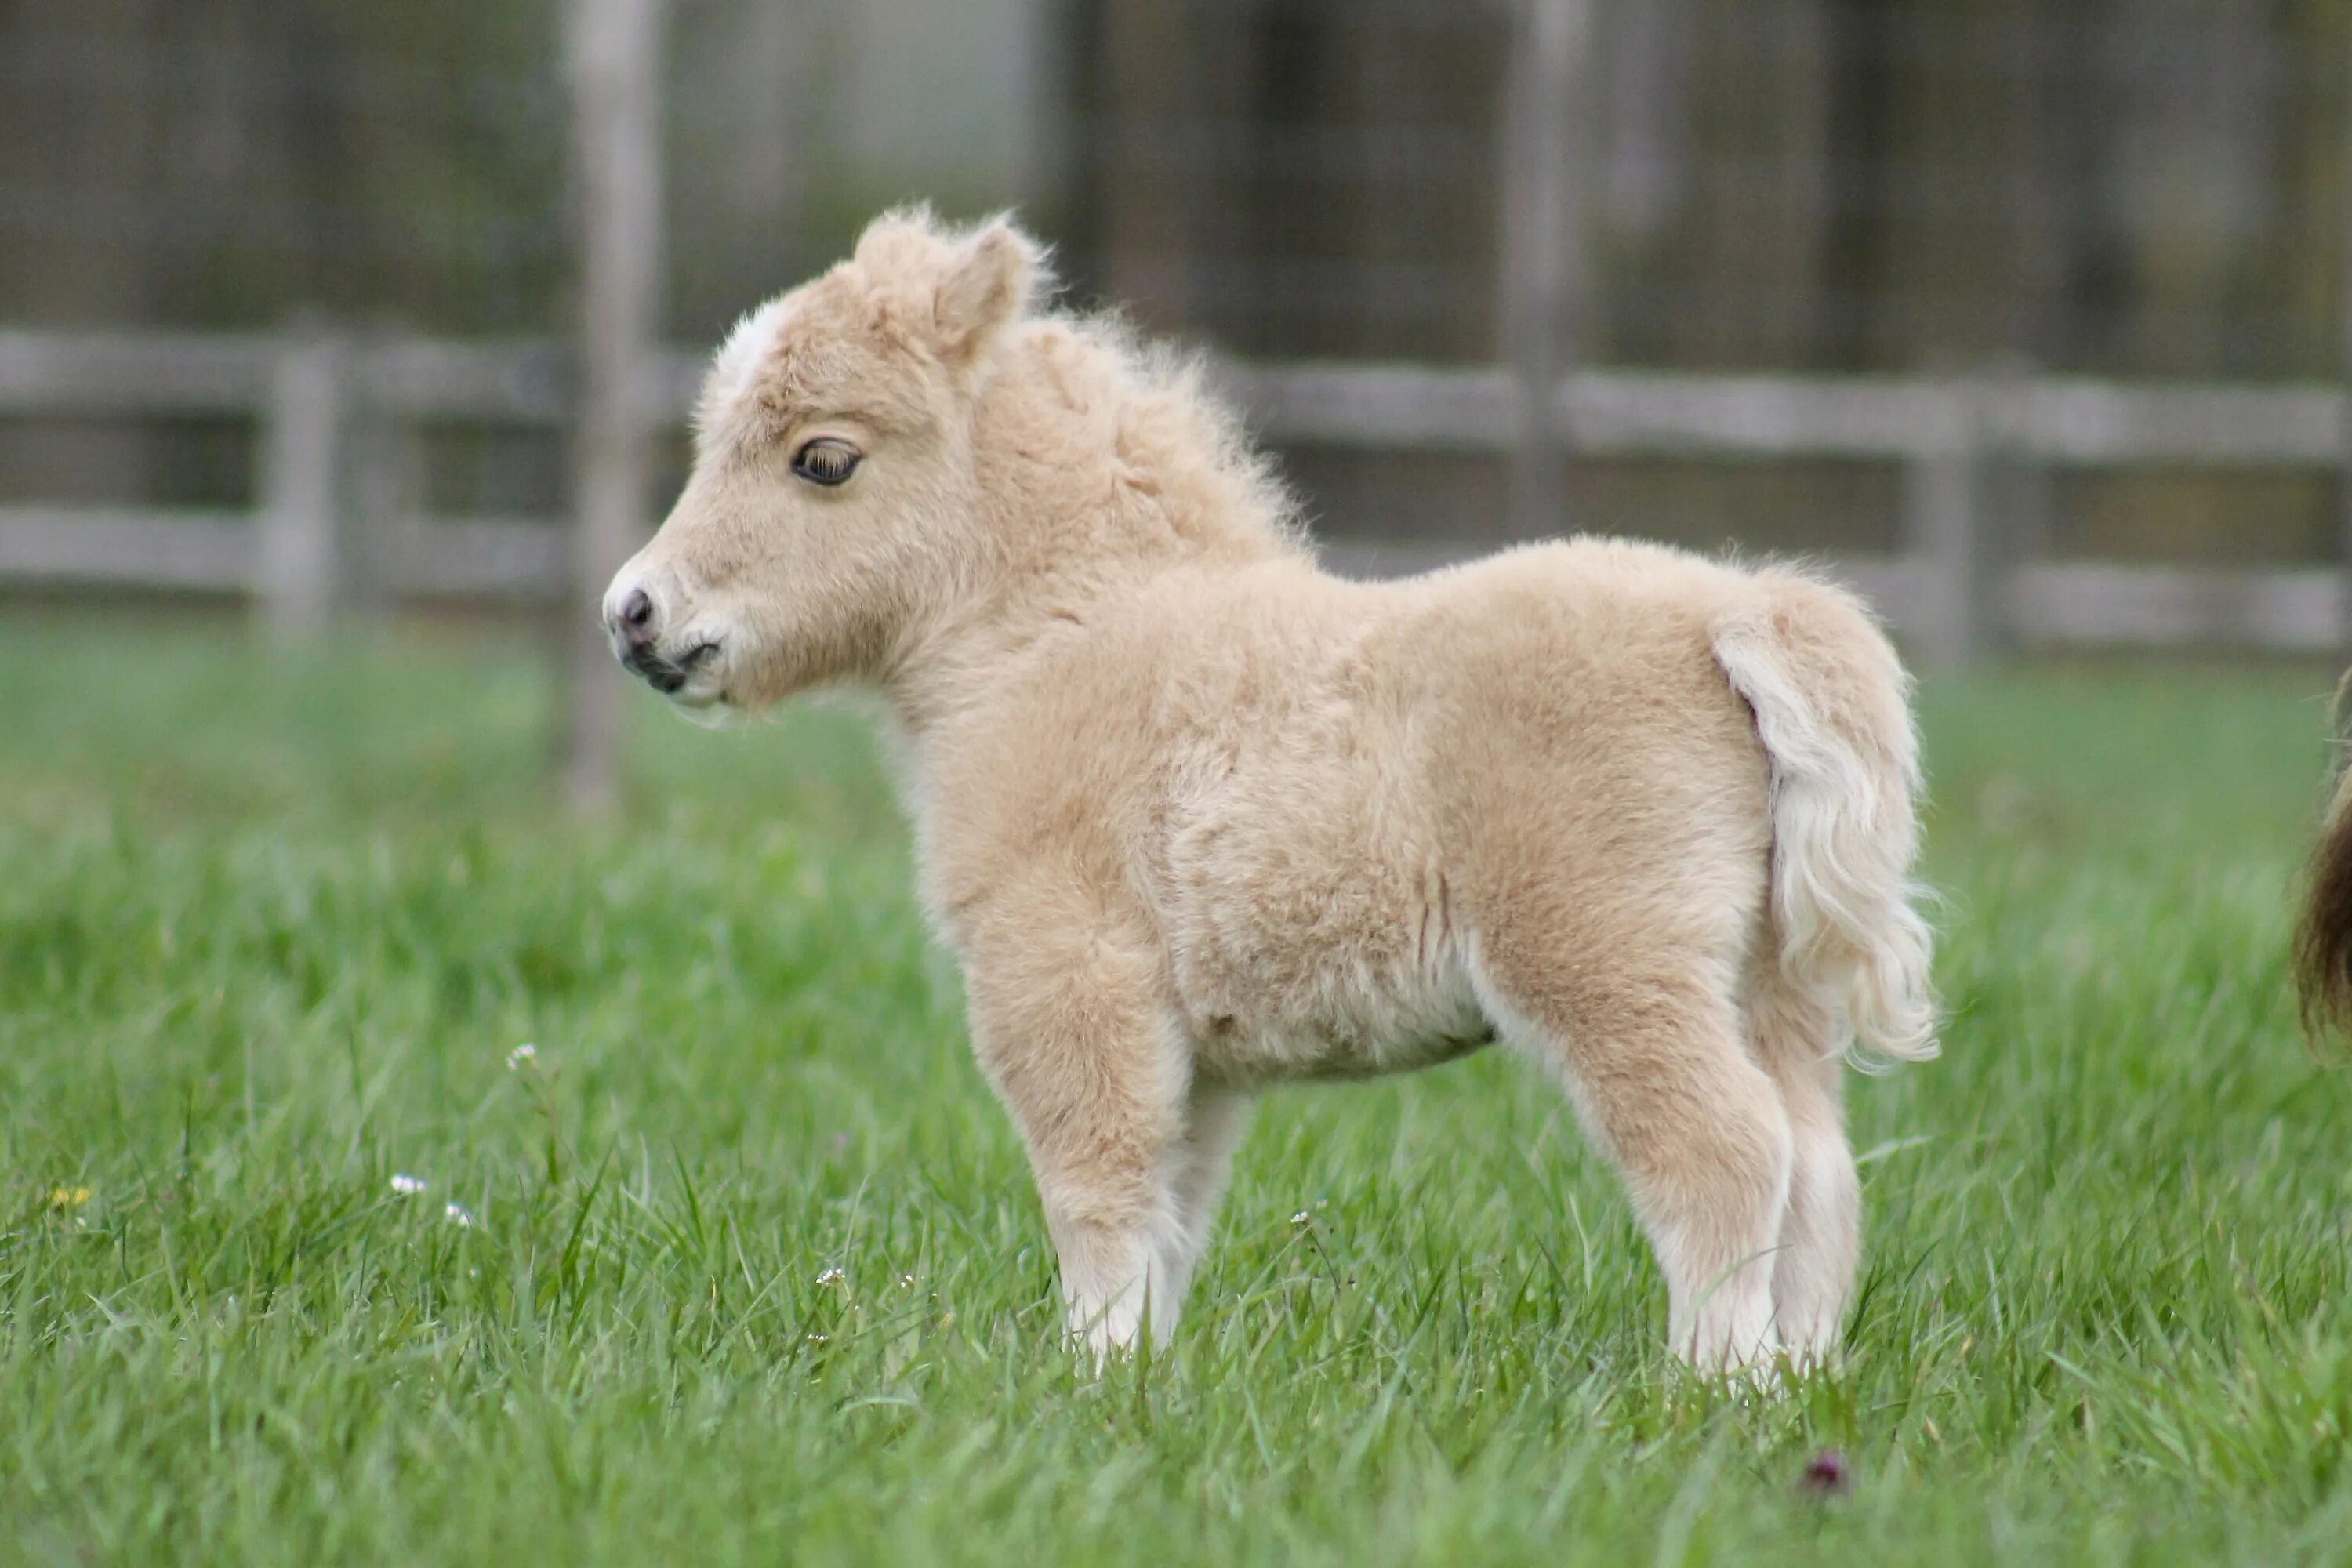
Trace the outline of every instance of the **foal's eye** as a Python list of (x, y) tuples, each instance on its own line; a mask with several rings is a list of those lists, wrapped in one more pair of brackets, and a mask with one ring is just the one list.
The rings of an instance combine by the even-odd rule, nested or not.
[(847, 442), (835, 437), (820, 437), (805, 443), (793, 457), (792, 467), (794, 475), (814, 483), (829, 487), (841, 485), (852, 476), (862, 460), (863, 453)]

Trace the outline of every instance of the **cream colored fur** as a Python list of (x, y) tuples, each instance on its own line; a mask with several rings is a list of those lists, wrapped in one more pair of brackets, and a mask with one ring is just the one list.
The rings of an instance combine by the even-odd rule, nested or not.
[[(1319, 572), (1265, 466), (1186, 363), (1139, 347), (1116, 326), (1041, 310), (1035, 247), (1002, 222), (965, 235), (904, 213), (877, 222), (847, 262), (750, 316), (717, 361), (701, 406), (696, 467), (661, 533), (617, 575), (605, 607), (619, 647), (686, 707), (758, 710), (822, 682), (878, 689), (902, 733), (925, 906), (965, 969), (975, 1052), (1024, 1137), (1059, 1260), (1071, 1331), (1101, 1352), (1173, 1327), (1255, 1092), (1270, 1083), (1412, 1069), (1502, 1039), (1553, 1073), (1625, 1181), (1667, 1277), (1673, 1347), (1706, 1369), (1832, 1348), (1852, 1295), (1859, 1200), (1842, 1112), (1841, 1050), (1902, 1058), (1932, 1052), (1928, 931), (1911, 908), (1916, 753), (1899, 663), (1851, 596), (1789, 569), (1741, 570), (1656, 546), (1590, 539), (1524, 548), (1407, 582), (1364, 585)], [(837, 488), (795, 475), (793, 456), (817, 438), (849, 443), (864, 462)]]

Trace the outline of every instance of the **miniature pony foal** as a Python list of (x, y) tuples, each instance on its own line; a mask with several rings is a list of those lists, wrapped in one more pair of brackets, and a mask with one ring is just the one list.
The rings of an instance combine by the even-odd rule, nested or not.
[(1668, 1283), (1673, 1348), (1702, 1370), (1831, 1351), (1849, 1303), (1858, 1249), (1858, 1182), (1843, 1121), (1841, 1055), (1932, 1056), (1928, 930), (1912, 906), (1917, 756), (1902, 667), (1869, 615), (1846, 593), (1789, 570), (1744, 571), (1663, 548), (1590, 539), (1524, 548), (1409, 581), (1365, 585), (1319, 571), (1267, 466), (1186, 363), (1137, 347), (1117, 326), (1044, 310), (1037, 248), (1003, 222), (958, 234), (916, 212), (878, 219), (847, 261), (746, 317), (717, 356), (700, 400), (692, 475), (661, 531), (613, 580), (603, 611), (622, 661), (683, 708), (757, 710), (820, 683), (877, 689), (901, 734), (926, 910), (964, 969), (974, 1050), (1024, 1139), (1058, 1258), (1069, 1329), (1101, 1354), (1172, 1329), (1255, 1092), (1270, 1083), (1410, 1070), (1502, 1040), (1557, 1075), (1591, 1137), (1620, 1167)]

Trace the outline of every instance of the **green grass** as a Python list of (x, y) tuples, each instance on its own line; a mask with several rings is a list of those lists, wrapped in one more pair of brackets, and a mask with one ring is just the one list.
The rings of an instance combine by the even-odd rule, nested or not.
[[(226, 630), (21, 617), (0, 636), (0, 1558), (21, 1561), (1110, 1563), (1815, 1561), (2276, 1562), (2352, 1557), (2352, 1079), (2299, 1043), (2282, 964), (2290, 892), (2321, 784), (2325, 674), (2040, 671), (1929, 688), (1933, 876), (1949, 893), (1939, 974), (1953, 1013), (1942, 1062), (1855, 1084), (1871, 1249), (1845, 1365), (1769, 1401), (1679, 1379), (1662, 1355), (1664, 1294), (1618, 1193), (1546, 1084), (1500, 1052), (1401, 1083), (1276, 1095), (1260, 1116), (1194, 1305), (1171, 1353), (1091, 1377), (1056, 1349), (1050, 1254), (1016, 1143), (964, 1051), (954, 974), (920, 933), (887, 784), (851, 716), (816, 711), (739, 735), (703, 735), (638, 702), (631, 810), (609, 831), (568, 828), (544, 809), (548, 692), (526, 647), (442, 633), (288, 661)], [(1824, 1505), (1795, 1484), (1821, 1447), (1850, 1455), (1852, 1495)]]

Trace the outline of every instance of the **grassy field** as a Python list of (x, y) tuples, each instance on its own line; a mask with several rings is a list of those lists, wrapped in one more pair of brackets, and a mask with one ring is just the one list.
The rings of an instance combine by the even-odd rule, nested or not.
[[(1664, 1294), (1622, 1201), (1548, 1085), (1498, 1052), (1402, 1083), (1277, 1095), (1262, 1112), (1191, 1314), (1171, 1352), (1093, 1378), (1056, 1350), (1050, 1254), (1016, 1144), (964, 1051), (954, 975), (920, 933), (888, 789), (853, 719), (820, 711), (736, 736), (697, 733), (643, 703), (625, 824), (590, 833), (551, 820), (541, 791), (549, 694), (520, 646), (419, 634), (327, 658), (276, 660), (233, 631), (17, 616), (0, 637), (0, 1560), (42, 1562), (1332, 1563), (1776, 1561), (2290, 1562), (2352, 1559), (2352, 1073), (2317, 1063), (2295, 1035), (2282, 961), (2289, 896), (2319, 792), (2327, 679), (2320, 673), (2021, 671), (1926, 692), (1949, 1026), (1942, 1062), (1856, 1083), (1871, 1247), (1844, 1366), (1767, 1401), (1681, 1380), (1662, 1355)], [(1823, 1501), (1797, 1482), (1822, 1448), (1847, 1455), (1851, 1493)]]

